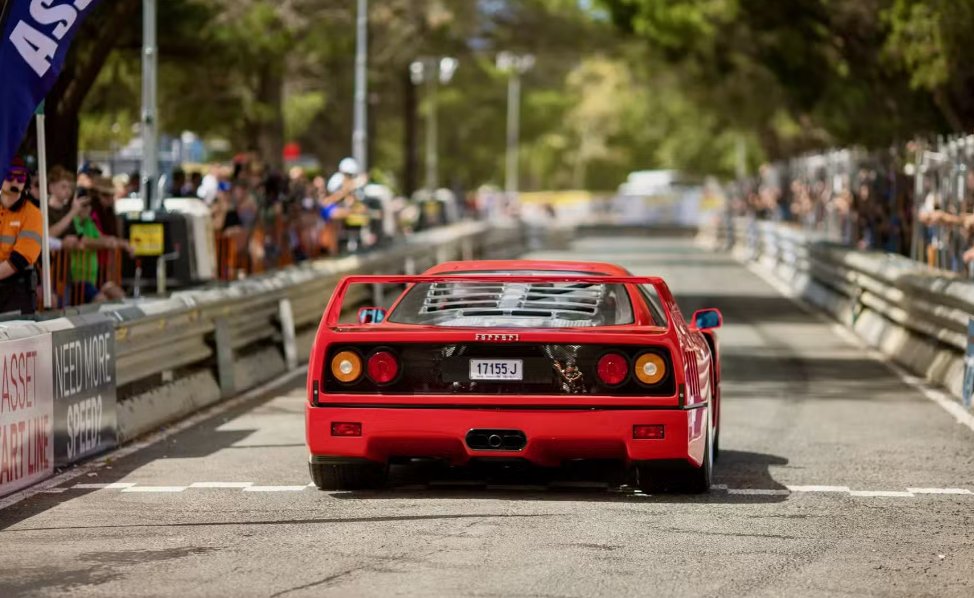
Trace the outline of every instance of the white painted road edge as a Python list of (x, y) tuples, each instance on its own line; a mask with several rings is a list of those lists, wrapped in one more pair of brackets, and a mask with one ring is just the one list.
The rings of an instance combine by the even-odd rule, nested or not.
[[(966, 488), (909, 487), (905, 489), (853, 489), (848, 486), (818, 485), (786, 485), (782, 488), (732, 488), (725, 484), (715, 484), (710, 489), (715, 493), (724, 493), (737, 496), (782, 496), (803, 495), (836, 498), (846, 497), (867, 498), (915, 498), (923, 496), (957, 496), (974, 497), (974, 492)], [(236, 493), (285, 493), (312, 490), (317, 492), (313, 483), (301, 485), (257, 485), (253, 482), (229, 482), (205, 481), (179, 485), (140, 485), (128, 482), (102, 483), (81, 483), (71, 486), (46, 490), (60, 493), (77, 490), (119, 491), (123, 493), (189, 493), (211, 490), (229, 491)], [(426, 484), (417, 484), (393, 487), (397, 490), (423, 491), (439, 488), (456, 488), (485, 489), (490, 491), (543, 492), (552, 491), (595, 490), (613, 490), (609, 484), (597, 482), (554, 482), (548, 485), (527, 485), (493, 484), (480, 480), (444, 481), (433, 480)], [(641, 494), (631, 488), (627, 490), (623, 487), (620, 492)]]
[[(288, 384), (294, 380), (306, 375), (308, 366), (302, 366), (297, 369), (282, 375), (229, 400), (221, 402), (159, 431), (152, 433), (137, 441), (126, 445), (96, 459), (76, 466), (33, 486), (0, 499), (0, 511), (40, 493), (58, 493), (64, 489), (58, 487), (82, 476), (93, 477), (98, 470), (113, 462), (133, 454), (194, 426), (210, 418), (235, 408), (244, 403)], [(145, 492), (145, 490), (133, 490), (136, 484), (117, 482), (109, 484), (76, 484), (73, 488), (86, 489), (119, 489), (126, 491)], [(180, 490), (169, 490), (169, 492), (177, 492)]]
[(958, 402), (942, 390), (934, 387), (896, 364), (886, 355), (871, 347), (851, 331), (809, 304), (789, 286), (760, 265), (752, 262), (746, 262), (746, 267), (805, 312), (814, 316), (827, 325), (845, 342), (862, 350), (870, 358), (884, 365), (903, 382), (946, 411), (960, 424), (974, 431), (974, 413), (969, 412)]

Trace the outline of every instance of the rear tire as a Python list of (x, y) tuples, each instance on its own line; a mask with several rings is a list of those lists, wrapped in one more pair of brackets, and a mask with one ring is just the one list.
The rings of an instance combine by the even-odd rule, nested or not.
[(711, 441), (712, 430), (708, 429), (707, 440), (704, 451), (704, 462), (702, 466), (698, 467), (692, 467), (682, 476), (681, 483), (684, 493), (695, 494), (708, 493), (712, 484), (714, 453), (715, 446)]
[(637, 484), (640, 490), (646, 494), (657, 494), (665, 492), (670, 492), (680, 494), (701, 494), (709, 492), (712, 483), (714, 451), (710, 440), (712, 432), (708, 429), (704, 453), (704, 463), (699, 467), (695, 467), (689, 464), (680, 464), (676, 466), (668, 463), (663, 464), (650, 462), (636, 464)]
[(312, 481), (319, 490), (368, 490), (379, 489), (385, 486), (388, 478), (388, 467), (378, 463), (359, 463), (321, 464), (309, 463), (309, 469)]

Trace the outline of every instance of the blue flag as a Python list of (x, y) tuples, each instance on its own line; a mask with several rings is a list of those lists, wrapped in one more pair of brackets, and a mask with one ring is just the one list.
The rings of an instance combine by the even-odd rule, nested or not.
[(69, 47), (80, 24), (100, 0), (8, 0), (0, 47), (0, 139), (0, 177), (4, 174), (21, 143), (36, 109), (56, 82), (64, 63)]

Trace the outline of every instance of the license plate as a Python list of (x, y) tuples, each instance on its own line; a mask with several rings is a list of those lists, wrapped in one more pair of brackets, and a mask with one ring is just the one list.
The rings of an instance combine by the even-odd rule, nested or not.
[(469, 363), (469, 380), (513, 380), (518, 381), (523, 380), (523, 360), (517, 359), (471, 359)]

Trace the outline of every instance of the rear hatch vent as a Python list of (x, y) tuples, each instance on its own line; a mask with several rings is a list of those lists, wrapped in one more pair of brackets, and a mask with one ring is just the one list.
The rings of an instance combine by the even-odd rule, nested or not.
[(606, 285), (581, 283), (497, 283), (439, 282), (431, 285), (421, 308), (421, 314), (434, 314), (449, 312), (454, 316), (465, 317), (488, 316), (520, 316), (559, 319), (592, 318), (597, 314), (606, 294)]

